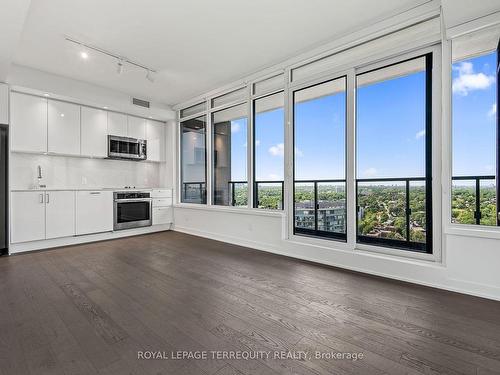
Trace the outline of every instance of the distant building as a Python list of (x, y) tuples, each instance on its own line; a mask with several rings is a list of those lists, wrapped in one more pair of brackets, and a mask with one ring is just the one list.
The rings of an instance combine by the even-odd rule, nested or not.
[[(324, 201), (319, 201), (317, 213), (318, 217), (318, 230), (324, 231), (341, 233), (345, 232), (346, 224), (346, 211), (345, 202), (341, 201), (332, 202)], [(295, 223), (296, 227), (315, 230), (315, 210), (312, 202), (297, 202), (295, 205)]]

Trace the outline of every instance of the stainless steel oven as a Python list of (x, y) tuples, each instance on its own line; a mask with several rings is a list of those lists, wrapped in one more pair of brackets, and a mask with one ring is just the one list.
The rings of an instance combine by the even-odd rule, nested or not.
[(118, 230), (150, 226), (152, 225), (152, 200), (150, 192), (133, 191), (120, 191), (118, 192), (114, 192), (114, 230)]
[(118, 159), (147, 160), (147, 140), (139, 139), (109, 135), (108, 138), (108, 158)]

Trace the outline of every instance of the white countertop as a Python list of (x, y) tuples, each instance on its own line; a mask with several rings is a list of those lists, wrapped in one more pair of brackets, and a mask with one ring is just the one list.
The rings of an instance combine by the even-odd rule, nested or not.
[(158, 187), (137, 187), (129, 189), (122, 187), (48, 187), (44, 188), (38, 188), (16, 189), (11, 189), (11, 192), (34, 192), (41, 191), (39, 192), (52, 191), (149, 191), (158, 189), (165, 190), (170, 190), (170, 188)]

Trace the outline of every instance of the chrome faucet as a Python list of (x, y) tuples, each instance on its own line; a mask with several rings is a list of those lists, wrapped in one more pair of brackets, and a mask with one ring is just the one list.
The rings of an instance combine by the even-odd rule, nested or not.
[(46, 185), (41, 183), (42, 177), (43, 179), (42, 172), (42, 168), (39, 164), (37, 168), (38, 178), (37, 176), (38, 182), (38, 188), (46, 188)]

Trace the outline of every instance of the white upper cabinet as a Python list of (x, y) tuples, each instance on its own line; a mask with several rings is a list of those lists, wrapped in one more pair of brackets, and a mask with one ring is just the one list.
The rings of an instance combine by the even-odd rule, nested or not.
[(11, 147), (13, 151), (43, 152), (47, 152), (47, 99), (35, 96), (20, 93), (12, 92), (10, 97), (11, 135)]
[(147, 154), (147, 160), (152, 161), (160, 162), (165, 161), (165, 138), (166, 134), (165, 125), (160, 122), (151, 120), (147, 120), (146, 125)]
[(46, 213), (46, 239), (72, 236), (75, 235), (75, 191), (48, 191), (45, 193)]
[(128, 129), (127, 136), (131, 138), (142, 139), (146, 139), (146, 120), (143, 118), (136, 117), (132, 116), (128, 116)]
[(81, 154), (85, 156), (100, 157), (107, 157), (108, 112), (104, 110), (87, 107), (81, 107)]
[(80, 155), (80, 106), (75, 104), (52, 100), (48, 100), (48, 152), (72, 155)]
[(113, 112), (108, 112), (108, 134), (111, 135), (118, 136), (127, 137), (127, 115), (119, 113)]
[(9, 89), (7, 84), (0, 83), (0, 124), (8, 124), (8, 99)]

